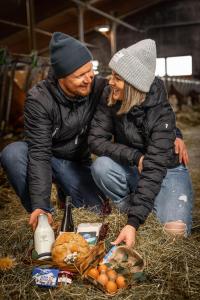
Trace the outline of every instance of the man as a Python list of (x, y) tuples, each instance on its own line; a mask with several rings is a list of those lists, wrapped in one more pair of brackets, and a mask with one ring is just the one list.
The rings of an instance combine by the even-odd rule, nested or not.
[(25, 142), (17, 142), (9, 145), (3, 150), (1, 162), (8, 176), (9, 180), (20, 198), (25, 209), (30, 213), (30, 224), (35, 228), (38, 215), (43, 212), (47, 212), (50, 222), (52, 221), (50, 199), (52, 177), (56, 181), (65, 193), (72, 196), (73, 204), (78, 207), (81, 206), (93, 206), (100, 207), (102, 203), (99, 196), (99, 191), (94, 183), (90, 173), (90, 155), (87, 144), (88, 127), (92, 118), (99, 99), (104, 87), (106, 84), (106, 80), (102, 78), (94, 78), (92, 63), (92, 56), (88, 49), (77, 40), (69, 36), (62, 33), (54, 33), (50, 42), (50, 54), (52, 69), (47, 79), (36, 84), (28, 93), (25, 105)]
[[(23, 206), (30, 214), (29, 224), (35, 229), (38, 215), (44, 212), (48, 215), (49, 222), (52, 223), (52, 208), (50, 203), (50, 199), (52, 179), (61, 187), (65, 194), (71, 195), (74, 206), (78, 207), (83, 206), (95, 207), (98, 211), (102, 204), (100, 193), (93, 180), (90, 171), (90, 155), (87, 142), (88, 132), (89, 126), (103, 90), (107, 83), (106, 79), (94, 77), (92, 66), (92, 56), (88, 49), (77, 40), (65, 34), (55, 31), (50, 42), (50, 56), (52, 69), (50, 71), (47, 79), (36, 84), (28, 93), (25, 105), (25, 141), (12, 143), (3, 150), (1, 156), (1, 163), (7, 174), (9, 180), (21, 200)], [(177, 139), (177, 150), (187, 163), (187, 154), (184, 144), (181, 139)]]

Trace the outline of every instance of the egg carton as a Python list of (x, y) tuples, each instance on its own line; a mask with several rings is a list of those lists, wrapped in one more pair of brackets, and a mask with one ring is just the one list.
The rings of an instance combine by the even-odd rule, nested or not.
[[(140, 254), (136, 250), (128, 248), (125, 246), (114, 246), (110, 250), (99, 263), (99, 266), (94, 265), (88, 269), (85, 273), (85, 278), (89, 281), (95, 286), (107, 294), (111, 296), (117, 294), (125, 288), (129, 288), (127, 287), (130, 286), (130, 282), (134, 280), (138, 277), (138, 274), (142, 274), (145, 267), (145, 263)], [(97, 270), (103, 268), (100, 266), (104, 266), (108, 269), (103, 271), (106, 275), (109, 270), (113, 270), (118, 276), (120, 275), (124, 277), (125, 281), (125, 286), (122, 287), (118, 286), (116, 290), (112, 292), (108, 292), (104, 284), (99, 283), (99, 279), (95, 275), (90, 273), (91, 269)], [(97, 274), (98, 277), (100, 275), (95, 271)]]

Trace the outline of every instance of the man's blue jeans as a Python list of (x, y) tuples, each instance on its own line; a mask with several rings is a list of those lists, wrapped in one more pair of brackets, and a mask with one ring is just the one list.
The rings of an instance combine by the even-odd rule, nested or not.
[[(91, 174), (90, 165), (81, 163), (69, 161), (52, 157), (51, 163), (52, 167), (53, 180), (58, 184), (66, 195), (71, 195), (72, 197), (73, 205), (76, 207), (82, 207), (82, 206), (95, 208), (98, 212), (102, 204), (99, 194), (102, 198), (102, 193), (95, 184)], [(28, 180), (27, 176), (28, 156), (28, 147), (26, 142), (14, 142), (5, 147), (1, 153), (1, 163), (7, 175), (9, 181), (20, 198), (23, 206), (28, 212), (32, 212), (31, 203), (29, 195)]]
[[(173, 221), (183, 221), (187, 227), (187, 233), (190, 233), (192, 225), (193, 192), (190, 176), (187, 168), (181, 165), (176, 168), (168, 169), (167, 174), (163, 180), (159, 194), (155, 198), (153, 210), (160, 221), (164, 224)], [(120, 165), (108, 157), (98, 157), (93, 163), (91, 167), (92, 174), (95, 181), (99, 188), (103, 191), (105, 195), (112, 199), (116, 206), (121, 207), (125, 207), (125, 203), (123, 203), (123, 199), (129, 194), (135, 191), (139, 177), (137, 167), (129, 167)]]

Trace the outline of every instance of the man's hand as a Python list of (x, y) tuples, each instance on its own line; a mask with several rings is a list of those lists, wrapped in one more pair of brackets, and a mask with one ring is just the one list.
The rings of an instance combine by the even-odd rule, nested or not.
[(34, 229), (35, 231), (37, 225), (38, 219), (39, 214), (42, 214), (43, 213), (47, 215), (49, 224), (52, 224), (53, 220), (51, 213), (47, 213), (47, 212), (41, 209), (36, 209), (31, 213), (29, 221), (29, 225), (31, 225), (34, 232)]
[(110, 244), (114, 245), (118, 245), (121, 242), (125, 242), (127, 247), (129, 248), (134, 246), (135, 244), (136, 233), (136, 229), (132, 226), (130, 225), (126, 225), (121, 231), (119, 235), (115, 241)]
[(140, 175), (143, 169), (143, 162), (144, 156), (141, 156), (140, 161), (139, 159), (138, 170), (138, 171)]
[(179, 154), (179, 162), (185, 164), (183, 165), (187, 166), (189, 162), (189, 158), (186, 146), (184, 142), (181, 138), (176, 138), (175, 143), (175, 153), (178, 154)]

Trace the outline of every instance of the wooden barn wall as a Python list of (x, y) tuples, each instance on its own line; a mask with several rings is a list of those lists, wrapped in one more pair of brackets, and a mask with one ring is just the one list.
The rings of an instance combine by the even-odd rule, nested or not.
[[(157, 53), (158, 57), (192, 55), (193, 59), (193, 76), (200, 79), (200, 64), (199, 60), (200, 46), (200, 24), (195, 25), (172, 27), (151, 29), (143, 33), (135, 32), (121, 26), (118, 26), (117, 33), (117, 48), (119, 49), (130, 45), (144, 38), (151, 38), (155, 40), (157, 44)], [(135, 14), (123, 20), (141, 29), (146, 29), (150, 27), (162, 24), (163, 25), (171, 23), (191, 22), (200, 21), (200, 0), (186, 0), (178, 1), (175, 0), (171, 1), (166, 1), (166, 2), (146, 10), (142, 13)], [(105, 65), (108, 64), (110, 57), (110, 48), (108, 38), (99, 33), (92, 33), (87, 36), (87, 41), (98, 47), (91, 49), (95, 59), (97, 59)]]

